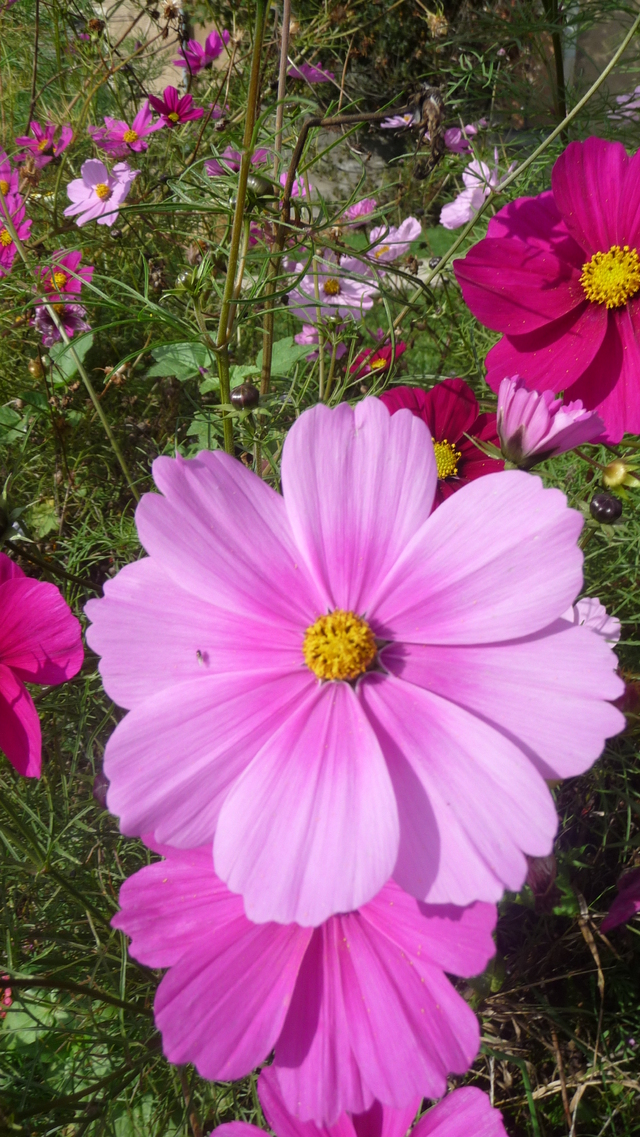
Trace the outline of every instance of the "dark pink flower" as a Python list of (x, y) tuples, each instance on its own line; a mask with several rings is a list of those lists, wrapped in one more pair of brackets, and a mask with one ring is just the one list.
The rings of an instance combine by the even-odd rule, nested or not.
[(13, 1003), (12, 994), (12, 990), (10, 986), (4, 986), (2, 981), (7, 981), (11, 978), (7, 973), (0, 975), (0, 1005), (3, 1009), (0, 1010), (0, 1019), (4, 1019), (6, 1016), (6, 1008), (10, 1007)]
[(478, 1020), (444, 974), (474, 975), (482, 971), (495, 951), (491, 933), (497, 919), (494, 904), (474, 903), (467, 907), (422, 904), (391, 881), (365, 906), (329, 918), (317, 929), (293, 923), (252, 923), (245, 914), (242, 897), (231, 892), (215, 874), (211, 845), (189, 850), (153, 845), (166, 859), (143, 868), (123, 883), (120, 892), (120, 909), (111, 923), (131, 937), (130, 954), (146, 966), (168, 968), (155, 996), (154, 1015), (169, 1062), (193, 1064), (204, 1079), (229, 1081), (245, 1076), (276, 1049), (272, 1072), (286, 1107), (303, 1119), (332, 1126), (343, 1112), (369, 1110), (376, 1098), (393, 1109), (414, 1108), (418, 1096), (438, 1097), (445, 1092), (447, 1074), (467, 1070), (479, 1048)]
[(203, 116), (205, 112), (203, 108), (193, 107), (193, 97), (189, 94), (180, 96), (178, 90), (172, 86), (168, 86), (164, 89), (162, 98), (150, 95), (148, 100), (153, 108), (163, 119), (164, 124), (172, 128), (179, 124), (198, 119)]
[(9, 194), (17, 194), (19, 187), (19, 177), (17, 171), (13, 170), (9, 159), (4, 151), (0, 149), (0, 194), (6, 198)]
[(95, 219), (98, 224), (112, 226), (117, 218), (119, 209), (126, 198), (132, 183), (139, 171), (131, 170), (127, 163), (117, 163), (110, 173), (102, 161), (95, 159), (89, 159), (81, 166), (81, 177), (70, 182), (67, 186), (67, 195), (73, 203), (64, 210), (64, 216), (78, 216), (77, 225), (81, 226)]
[(594, 411), (586, 411), (581, 401), (565, 404), (550, 391), (530, 391), (522, 378), (516, 376), (503, 379), (499, 387), (496, 425), (503, 456), (512, 463), (528, 470), (538, 463), (598, 438), (604, 430), (602, 419)]
[(17, 250), (12, 237), (5, 223), (5, 217), (7, 212), (21, 242), (29, 237), (32, 223), (30, 219), (24, 220), (25, 210), (22, 197), (18, 194), (11, 194), (3, 199), (0, 211), (0, 277), (7, 275), (11, 269)]
[(215, 29), (207, 38), (204, 47), (194, 40), (189, 40), (187, 45), (180, 48), (181, 58), (173, 61), (175, 66), (187, 69), (192, 75), (196, 75), (202, 70), (210, 65), (220, 56), (230, 39), (230, 33), (225, 28), (220, 36)]
[(304, 62), (299, 65), (292, 65), (287, 72), (288, 77), (305, 81), (311, 84), (335, 80), (335, 75), (333, 72), (325, 71), (320, 68)]
[(350, 372), (354, 374), (354, 378), (360, 379), (373, 373), (388, 371), (392, 362), (398, 359), (407, 349), (407, 344), (398, 340), (395, 344), (395, 354), (392, 350), (392, 345), (388, 343), (379, 348), (365, 349), (358, 354), (350, 368)]
[[(55, 303), (53, 307), (68, 337), (72, 338), (75, 334), (92, 330), (86, 319), (86, 310), (82, 305), (75, 303)], [(32, 324), (41, 335), (43, 346), (49, 348), (62, 338), (56, 324), (46, 307), (42, 304), (38, 304)]]
[(79, 622), (72, 614), (59, 591), (53, 584), (30, 579), (6, 554), (0, 553), (0, 731), (0, 748), (18, 772), (29, 777), (38, 777), (41, 769), (41, 737), (39, 717), (24, 682), (56, 686), (73, 677), (79, 670), (84, 659)]
[(498, 472), (504, 468), (504, 463), (489, 457), (470, 440), (469, 435), (499, 447), (495, 414), (479, 414), (477, 400), (471, 389), (462, 379), (454, 378), (441, 381), (427, 393), (420, 388), (404, 387), (393, 388), (381, 395), (381, 400), (392, 414), (406, 407), (425, 422), (431, 434), (434, 445), (438, 476), (438, 481), (434, 504), (436, 506), (465, 484), (487, 474)]
[(94, 271), (94, 266), (80, 267), (83, 252), (79, 251), (67, 252), (60, 250), (53, 254), (51, 265), (43, 267), (37, 270), (40, 283), (50, 298), (60, 299), (81, 294), (82, 284), (91, 282)]
[(147, 136), (160, 129), (165, 125), (163, 121), (152, 123), (152, 113), (147, 99), (130, 126), (124, 120), (116, 120), (108, 116), (104, 117), (105, 127), (98, 127), (88, 126), (88, 131), (96, 145), (113, 156), (123, 158), (130, 152), (141, 152), (148, 148)]
[(612, 903), (608, 913), (601, 925), (601, 932), (607, 932), (631, 920), (636, 913), (640, 911), (640, 868), (635, 868), (624, 873), (617, 882), (618, 895)]
[[(216, 158), (206, 161), (204, 165), (206, 173), (210, 176), (218, 176), (238, 171), (241, 163), (242, 155), (239, 151), (234, 150), (231, 146), (227, 146), (220, 158)], [(252, 156), (251, 161), (254, 166), (259, 166), (265, 163), (268, 157), (268, 150), (263, 148), (255, 150)]]
[[(32, 155), (37, 167), (41, 168), (60, 155), (69, 145), (73, 138), (73, 131), (69, 123), (58, 128), (56, 123), (49, 122), (43, 127), (36, 121), (30, 121), (30, 128), (34, 137), (20, 136), (15, 139), (16, 144), (25, 148), (25, 150), (15, 155), (14, 160), (19, 163), (25, 160), (28, 153)], [(59, 134), (57, 141), (55, 136), (59, 129)]]
[(585, 407), (601, 414), (609, 441), (619, 441), (625, 432), (640, 433), (640, 151), (629, 158), (621, 143), (592, 138), (570, 144), (553, 166), (551, 191), (509, 203), (490, 220), (487, 238), (475, 245), (464, 259), (453, 263), (466, 302), (479, 321), (505, 335), (487, 356), (488, 382), (496, 392), (505, 375), (520, 374), (531, 389), (563, 392), (566, 401), (581, 400)]

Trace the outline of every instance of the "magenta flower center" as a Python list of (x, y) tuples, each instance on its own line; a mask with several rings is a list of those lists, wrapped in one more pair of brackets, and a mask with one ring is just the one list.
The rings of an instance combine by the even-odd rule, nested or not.
[(10, 186), (9, 182), (3, 179), (0, 179), (0, 192), (3, 196), (6, 195), (9, 190)]
[(596, 252), (584, 266), (580, 281), (587, 299), (596, 303), (605, 304), (608, 310), (621, 307), (640, 290), (640, 262), (637, 251), (627, 246), (612, 245), (608, 252)]
[(123, 141), (128, 144), (135, 143), (138, 139), (138, 134), (135, 130), (129, 129), (123, 135)]
[(95, 192), (99, 199), (104, 200), (108, 199), (111, 194), (111, 189), (107, 184), (103, 183), (98, 183), (95, 187)]
[(306, 630), (303, 643), (303, 652), (306, 665), (322, 680), (354, 680), (366, 671), (375, 658), (377, 651), (377, 644), (373, 633), (367, 622), (351, 611), (336, 609), (330, 613), (321, 617)]
[(8, 248), (12, 243), (12, 238), (6, 228), (3, 228), (0, 232), (0, 243), (4, 248)]
[(450, 444), (446, 439), (439, 441), (432, 439), (436, 461), (438, 479), (443, 480), (457, 475), (457, 471), (458, 463), (461, 458), (461, 453), (455, 449), (454, 445)]
[(323, 290), (326, 295), (331, 296), (335, 296), (341, 294), (341, 287), (339, 281), (334, 278), (328, 278), (323, 285)]

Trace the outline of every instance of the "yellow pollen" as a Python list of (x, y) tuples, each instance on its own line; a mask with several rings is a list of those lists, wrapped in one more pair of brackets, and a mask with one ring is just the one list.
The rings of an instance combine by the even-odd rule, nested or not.
[(179, 114), (176, 112), (172, 112), (167, 115), (167, 117), (171, 122), (176, 123), (179, 121)]
[(59, 317), (63, 316), (65, 311), (65, 307), (64, 303), (58, 303), (51, 305), (53, 309)]
[(339, 281), (334, 278), (328, 278), (323, 285), (323, 290), (326, 295), (333, 296), (341, 294), (341, 287)]
[(123, 141), (128, 144), (135, 143), (138, 139), (138, 133), (132, 129), (128, 129), (123, 135)]
[(387, 360), (383, 357), (379, 357), (379, 358), (372, 360), (369, 365), (371, 370), (376, 370), (385, 368), (387, 365)]
[(432, 439), (434, 446), (438, 479), (443, 480), (457, 475), (457, 469), (458, 463), (461, 458), (461, 453), (456, 450), (454, 446), (445, 439), (441, 441), (436, 441)]
[(66, 284), (68, 279), (66, 273), (59, 271), (55, 271), (52, 278), (56, 289), (62, 289)]
[(598, 252), (584, 265), (580, 281), (587, 299), (593, 302), (603, 304), (609, 309), (621, 307), (640, 290), (640, 261), (637, 251), (626, 246), (612, 245), (608, 252)]
[(374, 251), (374, 257), (377, 259), (386, 253), (390, 251), (390, 245), (382, 245), (381, 247)]
[(325, 680), (354, 680), (364, 673), (375, 658), (377, 650), (374, 634), (366, 621), (350, 611), (337, 609), (321, 617), (312, 625), (307, 628), (303, 643), (303, 652), (306, 664), (318, 678)]
[(8, 231), (4, 227), (0, 232), (0, 245), (6, 248), (12, 244), (12, 238)]
[(47, 151), (48, 149), (52, 148), (52, 143), (50, 139), (44, 137), (38, 144), (38, 151), (41, 152)]
[(94, 187), (97, 196), (102, 200), (108, 199), (111, 194), (111, 189), (107, 184), (103, 183), (99, 183)]
[(10, 183), (4, 179), (0, 179), (0, 191), (2, 195), (6, 195), (10, 187)]

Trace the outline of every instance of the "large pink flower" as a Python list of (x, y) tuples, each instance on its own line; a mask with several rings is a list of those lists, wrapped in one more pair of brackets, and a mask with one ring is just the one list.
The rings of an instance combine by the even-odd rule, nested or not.
[(444, 974), (477, 975), (495, 952), (491, 933), (496, 921), (495, 906), (477, 903), (465, 908), (421, 905), (391, 881), (361, 910), (339, 914), (315, 929), (294, 924), (252, 924), (246, 917), (241, 898), (232, 894), (215, 875), (210, 846), (187, 851), (158, 846), (166, 859), (146, 867), (124, 882), (120, 892), (121, 911), (111, 922), (132, 937), (131, 955), (149, 967), (169, 967), (155, 998), (155, 1017), (167, 1058), (176, 1064), (193, 1063), (202, 1076), (215, 1081), (243, 1078), (275, 1049), (273, 1076), (289, 1110), (304, 1119), (332, 1125), (344, 1111), (369, 1110), (375, 1099), (397, 1109), (416, 1105), (416, 1096), (440, 1097), (445, 1091), (447, 1073), (466, 1071), (478, 1051), (479, 1031), (475, 1016)]
[(571, 143), (554, 164), (551, 192), (517, 200), (500, 210), (489, 224), (487, 238), (472, 248), (464, 259), (453, 263), (466, 303), (481, 322), (505, 335), (487, 356), (488, 382), (496, 391), (505, 375), (520, 374), (531, 388), (563, 393), (567, 401), (580, 399), (587, 409), (596, 409), (604, 421), (609, 440), (618, 441), (626, 431), (640, 433), (640, 151), (628, 158), (622, 144), (593, 138)]
[[(171, 128), (183, 123), (199, 119), (205, 114), (204, 108), (194, 107), (192, 95), (187, 93), (181, 96), (176, 88), (170, 85), (164, 88), (162, 98), (150, 94), (149, 101), (154, 110), (160, 115), (163, 123)], [(213, 117), (217, 117), (214, 111)]]
[(0, 747), (18, 772), (29, 777), (38, 777), (41, 769), (41, 735), (38, 714), (24, 682), (57, 686), (77, 674), (84, 660), (79, 622), (73, 615), (57, 588), (53, 584), (30, 579), (5, 553), (0, 553)]
[(107, 153), (115, 157), (125, 157), (131, 152), (141, 152), (148, 148), (147, 137), (165, 126), (163, 121), (152, 122), (152, 113), (147, 99), (134, 118), (130, 127), (125, 120), (117, 120), (108, 116), (104, 116), (105, 127), (98, 127), (88, 126), (88, 132), (95, 143)]
[(498, 899), (504, 887), (518, 890), (527, 874), (525, 854), (548, 855), (556, 826), (556, 812), (544, 779), (577, 774), (598, 758), (605, 738), (624, 728), (624, 716), (608, 703), (623, 691), (611, 649), (597, 634), (559, 620), (582, 587), (581, 515), (568, 509), (564, 495), (519, 470), (489, 475), (466, 486), (432, 512), (438, 474), (428, 428), (407, 410), (391, 416), (380, 400), (368, 398), (356, 406), (315, 407), (300, 415), (284, 441), (281, 495), (221, 450), (190, 459), (159, 457), (152, 468), (160, 494), (146, 494), (136, 512), (138, 532), (149, 557), (124, 568), (87, 607), (90, 646), (100, 655), (104, 688), (117, 703), (131, 710), (108, 741), (104, 768), (111, 782), (108, 802), (126, 834), (154, 832), (158, 840), (185, 847), (214, 840), (215, 869), (232, 891), (242, 893), (250, 920), (317, 925), (333, 913), (353, 910), (372, 898), (392, 874), (407, 892), (436, 904)]
[(67, 186), (67, 195), (73, 203), (64, 210), (64, 216), (78, 216), (77, 225), (81, 226), (95, 219), (98, 224), (112, 226), (117, 218), (120, 207), (128, 195), (132, 183), (139, 172), (131, 169), (126, 162), (117, 163), (110, 173), (102, 161), (95, 159), (89, 159), (82, 164), (80, 178), (72, 180)]
[(52, 255), (52, 264), (36, 270), (41, 284), (48, 295), (48, 299), (58, 299), (62, 300), (66, 297), (79, 296), (84, 283), (89, 283), (92, 279), (94, 271), (94, 266), (79, 266), (83, 256), (81, 251), (69, 251), (59, 250)]

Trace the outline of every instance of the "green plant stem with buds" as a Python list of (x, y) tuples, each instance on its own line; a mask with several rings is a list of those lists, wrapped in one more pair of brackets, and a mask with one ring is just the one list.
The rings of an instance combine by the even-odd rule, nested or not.
[[(243, 151), (239, 174), (237, 194), (231, 237), (226, 279), (221, 308), (216, 346), (217, 353), (221, 403), (228, 406), (230, 402), (228, 331), (230, 311), (233, 300), (236, 274), (243, 231), (244, 210), (253, 148), (253, 138), (258, 104), (263, 41), (268, 4), (266, 0), (257, 0), (253, 49), (243, 143)], [(233, 422), (228, 413), (223, 411), (224, 447), (227, 453), (234, 455)]]

